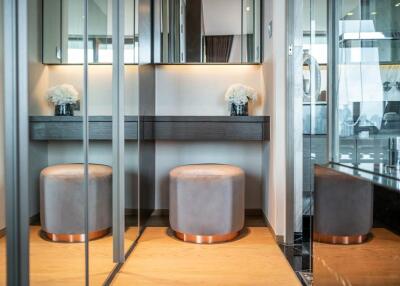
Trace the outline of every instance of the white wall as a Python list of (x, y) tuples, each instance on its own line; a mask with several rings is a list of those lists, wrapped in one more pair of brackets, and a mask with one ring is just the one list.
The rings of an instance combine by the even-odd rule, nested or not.
[(261, 66), (254, 65), (176, 65), (174, 66), (157, 66), (156, 71), (156, 115), (229, 115), (229, 107), (224, 99), (224, 95), (228, 87), (235, 83), (241, 83), (252, 87), (258, 91), (258, 100), (254, 104), (250, 104), (250, 115), (262, 115), (265, 100), (263, 90), (262, 81)]
[[(224, 100), (224, 93), (231, 84), (242, 83), (255, 88), (258, 92), (258, 101), (250, 107), (250, 114), (255, 115), (262, 115), (265, 98), (262, 84), (261, 67), (256, 65), (249, 66), (197, 65), (181, 66), (156, 66), (156, 115), (205, 115), (209, 116), (218, 115), (229, 115), (229, 106)], [(223, 163), (236, 165), (244, 169), (246, 173), (246, 209), (261, 209), (262, 185), (262, 175), (261, 171), (262, 159), (262, 143), (256, 142), (173, 142), (157, 141), (156, 146), (156, 209), (168, 209), (168, 172), (173, 168), (179, 165), (199, 163)]]
[(265, 43), (264, 50), (264, 60), (262, 68), (264, 87), (266, 96), (265, 109), (265, 113), (271, 117), (271, 139), (269, 143), (264, 145), (264, 158), (268, 158), (263, 167), (264, 188), (263, 195), (263, 210), (268, 220), (276, 235), (283, 236), (285, 232), (285, 223), (286, 201), (285, 193), (286, 187), (286, 168), (285, 164), (286, 160), (286, 151), (285, 147), (286, 137), (285, 121), (286, 111), (285, 95), (286, 64), (285, 60), (286, 54), (286, 12), (285, 1), (275, 0), (266, 0), (264, 8), (265, 17), (264, 22), (265, 31), (267, 31), (268, 24), (272, 21), (273, 32), (271, 39), (265, 32), (264, 39)]

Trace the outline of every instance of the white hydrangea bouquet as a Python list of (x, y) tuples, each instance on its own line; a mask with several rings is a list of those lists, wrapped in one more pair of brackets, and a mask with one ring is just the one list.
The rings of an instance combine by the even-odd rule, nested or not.
[(75, 88), (71, 85), (67, 84), (62, 84), (57, 86), (51, 87), (47, 92), (47, 101), (51, 103), (55, 106), (55, 115), (57, 116), (68, 115), (72, 116), (73, 114), (74, 105), (78, 104), (79, 98), (79, 94)]
[(231, 108), (231, 116), (248, 116), (248, 105), (249, 101), (257, 101), (257, 91), (252, 88), (242, 84), (232, 84), (228, 89), (225, 94), (225, 100), (230, 104)]

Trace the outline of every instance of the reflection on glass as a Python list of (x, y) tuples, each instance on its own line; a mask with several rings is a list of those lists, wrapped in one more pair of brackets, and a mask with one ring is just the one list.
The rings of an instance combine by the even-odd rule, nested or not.
[(399, 66), (400, 46), (399, 27), (400, 8), (395, 6), (395, 1), (387, 0), (379, 1), (340, 1), (338, 9), (340, 14), (340, 18), (338, 23), (339, 37), (337, 72), (338, 76), (337, 85), (337, 101), (338, 123), (337, 130), (339, 137), (339, 155), (337, 159), (341, 162), (354, 163), (388, 163), (388, 156), (389, 138), (400, 136), (400, 70)]
[(295, 243), (301, 244), (303, 253), (307, 254), (302, 257), (302, 264), (299, 270), (307, 273), (312, 271), (313, 266), (311, 257), (312, 249), (312, 224), (314, 213), (313, 205), (314, 185), (314, 165), (326, 163), (327, 159), (327, 121), (328, 112), (327, 103), (327, 56), (328, 52), (327, 39), (327, 0), (305, 0), (303, 4), (303, 54), (302, 58), (303, 68), (302, 80), (303, 84), (303, 161), (302, 192), (295, 195), (295, 213), (297, 214), (295, 222)]
[[(332, 167), (342, 173), (373, 183), (373, 213), (369, 213), (368, 208), (364, 214), (366, 219), (373, 221), (368, 242), (355, 246), (339, 246), (314, 242), (314, 281), (313, 285), (340, 285), (344, 283), (350, 285), (398, 285), (400, 281), (398, 257), (400, 246), (400, 228), (398, 220), (399, 186), (398, 171), (389, 167), (389, 139), (400, 136), (400, 89), (397, 83), (400, 79), (400, 36), (400, 6), (399, 1), (389, 0), (339, 0), (333, 2), (335, 19), (332, 24), (336, 33), (332, 35), (333, 54), (332, 63), (333, 80), (332, 99), (333, 147), (332, 152), (334, 164), (341, 163), (340, 167)], [(362, 224), (362, 220), (350, 218), (351, 224), (343, 223), (355, 231)], [(357, 179), (342, 191), (351, 192), (359, 183)], [(339, 202), (336, 210), (339, 218), (345, 208)], [(355, 206), (365, 200), (355, 198), (350, 200)], [(367, 192), (367, 187), (361, 189)], [(343, 200), (348, 199), (347, 195)], [(327, 218), (326, 223), (330, 223)]]
[[(83, 28), (83, 17), (81, 5), (81, 0), (43, 0), (43, 16), (44, 20), (43, 33), (43, 62), (46, 64), (82, 64), (84, 60), (83, 57), (83, 49), (82, 34), (79, 33)], [(89, 12), (88, 19), (88, 62), (99, 64), (112, 64), (112, 0), (88, 0), (88, 8)], [(137, 55), (138, 51), (137, 42), (137, 35), (134, 26), (135, 16), (134, 18), (135, 0), (124, 0), (125, 10), (125, 62), (130, 64), (137, 63)]]
[(157, 63), (259, 63), (261, 59), (260, 35), (261, 0), (205, 0), (201, 1), (161, 0), (156, 8), (155, 27), (155, 57)]
[[(135, 127), (133, 133), (129, 132), (125, 134), (125, 214), (125, 227), (124, 242), (125, 252), (126, 254), (139, 235), (139, 223), (138, 219), (139, 205), (138, 199), (139, 188), (138, 184), (139, 168), (138, 129)], [(125, 65), (125, 92), (124, 96), (125, 104), (125, 122), (126, 126), (138, 126), (139, 104), (139, 67), (136, 65)], [(138, 10), (139, 1), (134, 1), (135, 8), (134, 25), (135, 35), (138, 35)], [(138, 55), (136, 48), (129, 56), (125, 50), (125, 57), (134, 57), (135, 61), (138, 62)], [(132, 130), (132, 128), (126, 128), (126, 130)]]
[[(0, 285), (6, 285), (6, 223), (5, 219), (6, 211), (5, 195), (4, 166), (5, 163), (4, 158), (4, 122), (3, 115), (0, 119)], [(0, 1), (0, 108), (3, 109), (4, 107), (4, 93), (3, 89), (4, 67), (3, 55), (4, 49), (3, 24), (3, 1)]]
[[(31, 139), (29, 143), (29, 174), (30, 230), (29, 236), (30, 285), (55, 285), (60, 284), (85, 285), (85, 242), (85, 208), (84, 167), (82, 121), (80, 116), (73, 124), (73, 130), (78, 130), (75, 140), (54, 140), (44, 141)], [(57, 6), (61, 9), (61, 2), (66, 3), (71, 1), (48, 1), (30, 0), (28, 12), (29, 86), (29, 114), (31, 119), (35, 116), (46, 116), (36, 118), (45, 122), (51, 115), (57, 126), (47, 126), (48, 130), (56, 133), (61, 130), (66, 118), (61, 116), (55, 117), (55, 108), (53, 104), (49, 104), (46, 98), (47, 92), (50, 88), (64, 84), (71, 85), (77, 90), (80, 101), (83, 93), (83, 66), (60, 67), (55, 65), (49, 66), (42, 65), (41, 50), (42, 45), (41, 30), (56, 28), (43, 21), (41, 11), (49, 8), (55, 13)], [(76, 27), (74, 33), (78, 46), (82, 46), (83, 32), (82, 18), (75, 18)], [(77, 14), (82, 15), (83, 5), (83, 0), (75, 0)], [(75, 54), (83, 59), (83, 50), (76, 50)], [(61, 57), (61, 51), (56, 52), (56, 46), (54, 46), (53, 53)], [(75, 115), (81, 115), (81, 110), (75, 110)], [(75, 241), (75, 243), (61, 242), (62, 241)], [(63, 132), (67, 137), (71, 133)]]

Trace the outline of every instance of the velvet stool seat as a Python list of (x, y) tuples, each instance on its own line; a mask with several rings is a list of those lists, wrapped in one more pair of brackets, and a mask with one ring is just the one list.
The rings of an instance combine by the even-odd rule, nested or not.
[(191, 242), (200, 243), (211, 243), (227, 241), (235, 238), (243, 227), (244, 223), (245, 174), (240, 168), (230, 165), (208, 164), (202, 164), (198, 165), (190, 165), (178, 167), (170, 171), (170, 225), (176, 236), (180, 239)]
[[(42, 170), (40, 177), (40, 216), (42, 232), (50, 239), (54, 241), (71, 242), (83, 242), (85, 239), (84, 221), (85, 223), (85, 201), (84, 178), (84, 164), (63, 164), (48, 167)], [(109, 233), (112, 222), (112, 168), (104, 165), (89, 164), (88, 169), (89, 176), (88, 187), (89, 239), (94, 239), (102, 237)]]
[(339, 172), (328, 167), (315, 165), (314, 208), (314, 233), (313, 237), (315, 241), (323, 243), (338, 244), (359, 244), (367, 241), (373, 225), (373, 186), (371, 182)]

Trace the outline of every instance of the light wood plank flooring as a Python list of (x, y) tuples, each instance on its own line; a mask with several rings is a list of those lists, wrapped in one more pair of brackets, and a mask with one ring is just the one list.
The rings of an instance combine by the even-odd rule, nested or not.
[[(50, 242), (39, 236), (40, 226), (31, 226), (30, 231), (30, 285), (36, 285), (55, 286), (59, 285), (68, 286), (75, 286), (84, 285), (85, 277), (85, 266), (84, 243), (58, 243)], [(89, 264), (90, 274), (90, 285), (102, 285), (114, 266), (112, 259), (112, 235), (97, 240), (91, 241), (89, 246), (90, 256)], [(2, 259), (0, 265), (0, 285), (5, 285), (5, 259), (5, 237), (0, 239), (0, 256)], [(126, 251), (136, 238), (137, 228), (131, 227), (126, 231), (125, 242)]]
[(314, 243), (314, 285), (319, 286), (342, 285), (362, 286), (367, 285), (373, 286), (378, 285), (391, 285), (396, 286), (400, 285), (400, 237), (397, 235), (383, 228), (375, 228), (373, 231), (373, 239), (364, 244), (358, 245), (344, 246)]
[(170, 236), (165, 227), (147, 227), (136, 248), (114, 280), (113, 285), (163, 286), (172, 285), (176, 286), (183, 285), (236, 285), (269, 285), (290, 286), (301, 285), (268, 229), (264, 227), (254, 227), (248, 228), (248, 233), (239, 239), (232, 242), (212, 245), (200, 245), (182, 242)]

